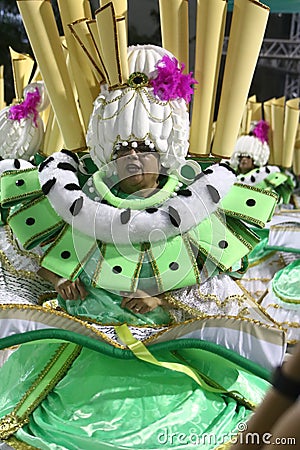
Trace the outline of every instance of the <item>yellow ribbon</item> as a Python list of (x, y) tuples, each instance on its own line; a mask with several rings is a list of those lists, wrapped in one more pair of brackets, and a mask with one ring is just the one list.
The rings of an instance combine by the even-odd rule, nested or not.
[(127, 325), (123, 324), (114, 328), (116, 332), (121, 341), (132, 351), (137, 358), (146, 362), (175, 371), (185, 374), (190, 377), (199, 385), (204, 389), (210, 392), (219, 393), (228, 393), (228, 391), (212, 387), (205, 382), (198, 373), (197, 373), (191, 368), (179, 363), (172, 363), (164, 361), (160, 361), (155, 358), (141, 341), (137, 340), (131, 333)]

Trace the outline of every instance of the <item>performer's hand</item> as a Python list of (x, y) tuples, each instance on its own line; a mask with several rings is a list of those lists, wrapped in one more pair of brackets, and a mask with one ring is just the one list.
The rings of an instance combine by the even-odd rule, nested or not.
[(83, 300), (87, 297), (87, 292), (85, 289), (84, 285), (78, 277), (74, 282), (73, 282), (65, 278), (63, 278), (51, 271), (47, 269), (42, 267), (36, 273), (45, 280), (49, 281), (53, 284), (54, 288), (61, 297), (65, 300), (75, 300), (79, 299)]
[(63, 278), (58, 278), (54, 285), (55, 289), (60, 296), (65, 300), (77, 300), (79, 299), (84, 300), (87, 295), (87, 293), (83, 284), (79, 278), (78, 278), (73, 282), (67, 279)]
[(162, 305), (162, 300), (157, 296), (151, 296), (143, 291), (138, 290), (135, 292), (130, 294), (126, 293), (123, 298), (121, 305), (124, 308), (128, 309), (134, 313), (144, 314), (149, 312)]

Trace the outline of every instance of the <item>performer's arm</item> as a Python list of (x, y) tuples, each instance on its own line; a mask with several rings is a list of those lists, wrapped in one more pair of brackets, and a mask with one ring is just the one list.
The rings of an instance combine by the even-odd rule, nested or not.
[(123, 300), (121, 304), (122, 307), (130, 310), (135, 313), (139, 312), (138, 313), (142, 314), (147, 313), (153, 310), (159, 306), (167, 307), (168, 305), (167, 301), (164, 298), (164, 294), (152, 295), (141, 290), (137, 290), (136, 292), (128, 294), (124, 294)]
[(40, 276), (47, 281), (51, 282), (53, 284), (54, 288), (61, 297), (65, 300), (77, 300), (79, 299), (84, 300), (87, 294), (84, 286), (78, 277), (74, 282), (73, 282), (65, 278), (63, 278), (51, 271), (45, 268), (40, 268), (37, 273)]
[[(273, 380), (273, 386), (268, 392), (266, 396), (247, 424), (247, 428), (240, 438), (238, 436), (235, 444), (230, 447), (230, 450), (240, 450), (244, 449), (257, 450), (264, 450), (276, 444), (276, 449), (291, 448), (287, 443), (287, 438), (295, 438), (294, 448), (299, 445), (300, 437), (299, 423), (300, 419), (300, 405), (299, 401), (300, 389), (300, 345), (298, 344), (293, 355), (289, 357), (285, 363), (275, 373)], [(254, 444), (250, 438), (254, 434), (259, 435)]]

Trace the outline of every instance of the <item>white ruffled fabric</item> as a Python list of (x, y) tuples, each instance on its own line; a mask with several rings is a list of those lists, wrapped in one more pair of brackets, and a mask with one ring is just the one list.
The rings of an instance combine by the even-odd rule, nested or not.
[(4, 255), (7, 262), (12, 269), (17, 272), (21, 271), (25, 271), (30, 274), (34, 275), (40, 267), (39, 262), (39, 258), (42, 253), (40, 249), (36, 249), (30, 252), (23, 250), (21, 245), (18, 241), (14, 239), (12, 233), (8, 227), (0, 227), (0, 255)]
[[(227, 317), (245, 318), (259, 321), (262, 323), (275, 325), (264, 313), (256, 302), (242, 290), (240, 286), (228, 275), (224, 274), (220, 274), (209, 279), (200, 285), (196, 285), (180, 289), (172, 292), (172, 297), (186, 308), (188, 318), (190, 314), (195, 315), (215, 316), (219, 315)], [(188, 314), (189, 308), (195, 312)]]
[[(10, 106), (0, 110), (0, 156), (4, 159), (16, 159), (21, 158), (28, 161), (32, 156), (38, 152), (44, 136), (44, 125), (40, 116), (37, 116), (35, 125), (33, 114), (19, 120), (13, 120), (9, 118), (9, 111), (11, 106)], [(49, 100), (43, 82), (36, 82), (28, 85), (24, 90), (24, 97), (26, 97), (27, 93), (32, 92), (38, 87), (41, 99), (36, 111), (43, 111), (49, 104)]]

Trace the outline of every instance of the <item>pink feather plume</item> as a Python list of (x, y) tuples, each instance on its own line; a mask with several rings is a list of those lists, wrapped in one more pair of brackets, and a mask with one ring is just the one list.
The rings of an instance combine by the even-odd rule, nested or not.
[(37, 107), (40, 102), (41, 98), (38, 88), (37, 88), (32, 92), (28, 92), (25, 99), (22, 103), (12, 106), (9, 111), (9, 119), (21, 121), (20, 120), (28, 117), (33, 114), (34, 123), (37, 127), (37, 120), (38, 114)]
[(254, 136), (258, 138), (263, 143), (267, 142), (268, 144), (268, 138), (269, 126), (268, 122), (264, 121), (265, 120), (260, 120), (256, 125), (253, 130), (252, 132)]
[(183, 98), (187, 103), (191, 101), (191, 96), (193, 93), (193, 89), (192, 85), (198, 83), (192, 76), (192, 71), (188, 74), (183, 74), (184, 67), (186, 66), (182, 63), (179, 68), (179, 63), (175, 57), (171, 58), (166, 54), (156, 65), (156, 76), (150, 80), (150, 83), (153, 88), (154, 94), (164, 101), (173, 100)]

